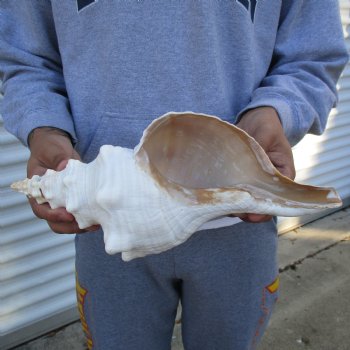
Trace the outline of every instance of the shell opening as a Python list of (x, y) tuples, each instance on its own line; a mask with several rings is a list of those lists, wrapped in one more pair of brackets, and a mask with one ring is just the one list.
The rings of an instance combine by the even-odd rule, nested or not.
[[(164, 179), (157, 182), (168, 181), (189, 189), (237, 188), (256, 188), (261, 195), (266, 197), (288, 199), (289, 201), (309, 203), (336, 203), (340, 200), (331, 195), (332, 189), (320, 188), (298, 184), (280, 174), (273, 166), (264, 152), (258, 144), (243, 131), (236, 127), (215, 117), (189, 113), (174, 113), (155, 121), (148, 129), (136, 154), (141, 156), (142, 151), (146, 152), (151, 167), (157, 171)], [(262, 162), (267, 166), (262, 167)]]

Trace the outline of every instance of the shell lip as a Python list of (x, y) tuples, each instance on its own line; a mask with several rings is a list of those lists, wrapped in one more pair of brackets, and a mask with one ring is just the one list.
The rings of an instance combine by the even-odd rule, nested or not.
[(193, 189), (184, 187), (179, 184), (175, 184), (184, 188), (183, 192), (187, 194), (191, 193), (195, 198), (202, 198), (198, 204), (202, 204), (204, 202), (219, 202), (223, 200), (220, 194), (227, 194), (227, 197), (231, 193), (243, 192), (258, 201), (262, 201), (275, 203), (283, 207), (314, 209), (325, 209), (341, 207), (343, 203), (337, 192), (330, 188), (324, 188), (324, 190), (329, 190), (329, 195), (333, 196), (324, 202), (310, 202), (308, 203), (300, 201), (288, 199), (273, 194), (267, 191), (257, 187), (244, 184), (240, 184), (230, 187), (208, 188), (199, 188)]
[[(206, 202), (210, 199), (215, 202), (220, 201), (219, 193), (225, 192), (243, 191), (247, 193), (256, 200), (263, 200), (277, 203), (282, 206), (299, 207), (314, 209), (320, 209), (340, 207), (342, 204), (342, 200), (334, 189), (325, 187), (321, 188), (326, 193), (325, 199), (321, 201), (305, 202), (294, 199), (288, 199), (252, 185), (246, 184), (238, 184), (231, 187), (195, 188), (189, 188), (172, 180), (168, 179), (155, 168), (148, 156), (147, 151), (142, 148), (148, 137), (151, 137), (152, 133), (168, 121), (169, 118), (173, 118), (189, 115), (193, 118), (200, 117), (205, 117), (214, 119), (221, 123), (227, 125), (241, 135), (244, 135), (244, 141), (249, 143), (250, 148), (254, 154), (263, 171), (273, 176), (277, 176), (281, 181), (287, 185), (291, 185), (296, 184), (293, 180), (282, 174), (273, 164), (261, 146), (246, 132), (233, 124), (219, 118), (219, 117), (202, 113), (197, 113), (190, 111), (182, 112), (169, 112), (152, 121), (143, 133), (141, 140), (134, 150), (134, 155), (136, 162), (142, 170), (146, 171), (155, 181), (162, 188), (166, 190), (168, 186), (177, 192), (181, 192), (183, 198), (188, 199), (201, 197)], [(320, 190), (320, 187), (298, 184), (305, 190), (315, 191)]]

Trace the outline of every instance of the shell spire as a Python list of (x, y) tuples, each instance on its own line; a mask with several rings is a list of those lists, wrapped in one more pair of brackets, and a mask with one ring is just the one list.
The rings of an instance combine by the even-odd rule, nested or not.
[(40, 188), (41, 177), (37, 175), (34, 175), (31, 179), (27, 178), (21, 181), (16, 182), (12, 184), (11, 183), (11, 188), (16, 191), (24, 194), (30, 198), (34, 198), (37, 202), (38, 204), (42, 204), (48, 201), (45, 198), (42, 194)]

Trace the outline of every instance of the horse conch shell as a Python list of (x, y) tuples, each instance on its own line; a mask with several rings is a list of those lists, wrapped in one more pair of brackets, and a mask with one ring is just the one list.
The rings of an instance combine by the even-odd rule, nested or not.
[(338, 207), (342, 204), (335, 190), (298, 184), (280, 174), (274, 167), (263, 150), (253, 138), (240, 129), (216, 117), (189, 112), (179, 113), (171, 112), (153, 121), (145, 131), (139, 144), (134, 150), (107, 145), (102, 146), (96, 159), (88, 164), (75, 160), (70, 160), (65, 169), (59, 172), (48, 170), (43, 177), (36, 176), (13, 184), (12, 188), (36, 199), (38, 203), (48, 202), (52, 208), (65, 207), (67, 211), (73, 214), (81, 229), (100, 223), (104, 232), (105, 250), (110, 254), (122, 252), (122, 258), (126, 261), (149, 254), (162, 252), (183, 242), (205, 222), (224, 215), (243, 213), (255, 213), (286, 216), (297, 216), (312, 213), (321, 209)]

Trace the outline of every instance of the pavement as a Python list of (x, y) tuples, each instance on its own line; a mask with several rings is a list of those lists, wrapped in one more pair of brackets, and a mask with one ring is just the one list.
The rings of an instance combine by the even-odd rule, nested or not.
[[(275, 309), (268, 328), (258, 350), (350, 350), (350, 207), (279, 236), (280, 297)], [(20, 350), (87, 350), (79, 321), (13, 349)], [(172, 344), (172, 350), (183, 350), (181, 339), (181, 323), (177, 322), (174, 329)]]

